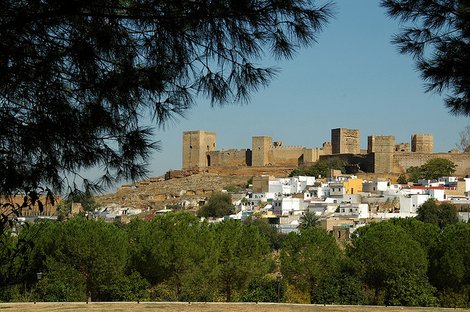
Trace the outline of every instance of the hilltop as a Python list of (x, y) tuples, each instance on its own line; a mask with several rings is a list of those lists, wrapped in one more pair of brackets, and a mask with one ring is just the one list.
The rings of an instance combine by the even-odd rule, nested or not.
[[(123, 207), (128, 207), (139, 208), (145, 210), (156, 210), (175, 205), (197, 206), (198, 202), (205, 199), (213, 193), (221, 191), (225, 189), (244, 189), (249, 179), (254, 176), (267, 175), (278, 177), (287, 177), (294, 167), (276, 167), (252, 168), (246, 167), (241, 169), (239, 168), (212, 168), (203, 172), (179, 171), (168, 172), (165, 176), (153, 177), (136, 183), (123, 185), (114, 193), (96, 197), (97, 202), (103, 206), (114, 204)], [(372, 179), (380, 177), (390, 179), (396, 182), (396, 175), (372, 174), (358, 173), (358, 176), (364, 179)]]
[(219, 192), (227, 188), (245, 188), (248, 180), (252, 176), (238, 175), (220, 175), (216, 173), (211, 173), (205, 172), (176, 178), (166, 179), (163, 177), (155, 177), (139, 182), (122, 186), (114, 193), (96, 197), (97, 202), (104, 206), (112, 204), (116, 204), (123, 207), (132, 207), (147, 210), (162, 209), (170, 205), (184, 205), (185, 201), (189, 206), (195, 206), (201, 200), (203, 200), (215, 192)]

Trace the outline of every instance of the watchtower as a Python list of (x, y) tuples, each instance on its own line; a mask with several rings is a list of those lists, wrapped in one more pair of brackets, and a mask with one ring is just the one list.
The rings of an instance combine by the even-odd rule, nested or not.
[(393, 155), (395, 151), (395, 136), (368, 136), (368, 153), (373, 153), (373, 169), (375, 173), (388, 173), (393, 172)]
[(368, 153), (393, 153), (395, 150), (395, 137), (393, 136), (368, 136)]
[(360, 129), (354, 129), (338, 128), (336, 129), (332, 129), (331, 132), (332, 154), (360, 154)]
[(273, 144), (272, 137), (266, 136), (253, 136), (252, 139), (252, 166), (265, 166), (269, 164), (269, 154), (271, 150)]
[(183, 164), (183, 169), (200, 168), (207, 167), (211, 165), (211, 161), (210, 156), (207, 152), (216, 151), (216, 132), (211, 132), (198, 130), (196, 131), (187, 131), (183, 132), (183, 144), (182, 148), (183, 152), (182, 158)]
[(433, 135), (431, 134), (413, 134), (411, 137), (411, 152), (426, 153), (432, 153), (433, 151)]

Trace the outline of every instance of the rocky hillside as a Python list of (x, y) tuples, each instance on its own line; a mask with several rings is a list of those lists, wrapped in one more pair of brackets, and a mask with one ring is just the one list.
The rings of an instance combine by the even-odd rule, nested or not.
[(129, 207), (138, 208), (146, 210), (162, 209), (174, 205), (179, 205), (188, 207), (195, 206), (202, 200), (204, 200), (214, 192), (218, 192), (224, 189), (245, 188), (248, 180), (251, 176), (237, 175), (221, 175), (213, 173), (199, 173), (194, 175), (166, 180), (162, 177), (157, 177), (144, 181), (139, 182), (134, 184), (124, 185), (119, 188), (116, 193), (100, 196), (96, 198), (97, 202), (101, 205), (105, 206), (113, 204), (123, 207)]

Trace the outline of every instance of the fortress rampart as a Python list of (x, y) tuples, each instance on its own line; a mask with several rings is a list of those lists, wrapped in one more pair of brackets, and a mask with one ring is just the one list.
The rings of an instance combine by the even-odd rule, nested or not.
[(394, 155), (393, 160), (394, 172), (400, 173), (405, 172), (407, 168), (414, 166), (420, 166), (422, 165), (431, 159), (436, 158), (440, 158), (447, 159), (453, 162), (456, 166), (456, 170), (455, 174), (461, 176), (470, 175), (470, 153), (413, 153), (398, 153)]
[(208, 166), (206, 167), (215, 166), (248, 166), (251, 162), (251, 158), (252, 154), (250, 149), (243, 150), (239, 150), (231, 149), (232, 150), (214, 151), (207, 152)]
[(282, 142), (273, 140), (271, 136), (253, 136), (251, 149), (240, 149), (216, 150), (216, 133), (207, 131), (184, 131), (183, 136), (183, 169), (200, 170), (231, 168), (255, 167), (260, 168), (266, 167), (293, 168), (299, 166), (312, 164), (320, 159), (325, 159), (329, 157), (340, 157), (348, 161), (352, 165), (365, 172), (376, 173), (401, 173), (411, 166), (420, 166), (432, 158), (441, 158), (448, 159), (456, 164), (456, 175), (470, 175), (470, 153), (433, 153), (433, 136), (429, 134), (412, 134), (410, 143), (402, 143), (396, 144), (394, 136), (375, 135), (369, 136), (367, 150), (360, 150), (360, 129), (352, 129), (338, 128), (331, 131), (331, 142), (325, 142), (321, 148), (308, 148), (301, 146), (284, 146)]

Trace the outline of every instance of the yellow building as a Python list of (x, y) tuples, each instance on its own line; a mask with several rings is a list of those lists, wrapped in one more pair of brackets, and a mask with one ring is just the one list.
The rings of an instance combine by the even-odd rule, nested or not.
[(356, 194), (360, 192), (362, 192), (362, 179), (356, 178), (352, 178), (354, 179), (348, 179), (347, 181), (343, 182), (343, 184), (345, 191), (346, 194)]

